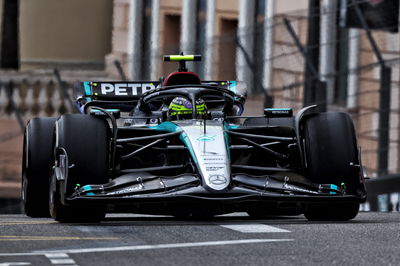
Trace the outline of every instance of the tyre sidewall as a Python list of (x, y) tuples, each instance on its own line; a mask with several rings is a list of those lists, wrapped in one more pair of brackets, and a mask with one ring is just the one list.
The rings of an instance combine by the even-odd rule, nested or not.
[(22, 172), (22, 182), (21, 187), (22, 203), (24, 211), (28, 216), (35, 217), (48, 217), (48, 196), (49, 178), (53, 162), (52, 157), (53, 136), (56, 118), (33, 118), (28, 123), (25, 129), (23, 149)]
[(82, 186), (88, 184), (103, 184), (108, 182), (109, 160), (109, 148), (110, 130), (107, 122), (103, 119), (94, 117), (89, 115), (73, 114), (63, 115), (57, 122), (56, 137), (56, 148), (63, 148), (67, 154), (69, 167), (65, 182), (65, 194), (70, 196), (77, 184)]
[(358, 159), (358, 152), (354, 127), (351, 119), (348, 114), (339, 112), (330, 112), (328, 113), (321, 113), (311, 117), (306, 120), (304, 126), (305, 153), (306, 165), (306, 176), (310, 178), (313, 182), (325, 184), (335, 184), (339, 185), (343, 182), (353, 185), (359, 182), (359, 170), (350, 163), (359, 164)]

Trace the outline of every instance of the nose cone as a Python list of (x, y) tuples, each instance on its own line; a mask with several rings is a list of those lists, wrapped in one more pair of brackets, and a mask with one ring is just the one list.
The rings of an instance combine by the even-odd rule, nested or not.
[(231, 181), (230, 174), (230, 164), (226, 140), (224, 134), (224, 130), (223, 123), (219, 121), (207, 121), (204, 127), (204, 120), (195, 120), (192, 125), (180, 125), (185, 134), (187, 140), (190, 144), (192, 151), (191, 153), (195, 158), (197, 166), (205, 185), (213, 190), (219, 191), (227, 188)]

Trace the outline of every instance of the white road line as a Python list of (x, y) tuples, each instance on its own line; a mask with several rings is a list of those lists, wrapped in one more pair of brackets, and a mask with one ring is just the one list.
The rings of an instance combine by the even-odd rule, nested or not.
[(155, 249), (178, 248), (194, 247), (215, 246), (223, 245), (246, 244), (259, 243), (274, 242), (278, 242), (293, 241), (293, 239), (247, 239), (243, 240), (239, 240), (219, 241), (195, 242), (184, 243), (168, 244), (144, 245), (132, 246), (112, 247), (104, 248), (97, 248), (77, 249), (59, 250), (55, 252), (72, 253), (70, 254), (79, 253), (105, 252), (122, 251), (148, 250)]
[(56, 253), (52, 252), (54, 253), (47, 253), (43, 255), (50, 260), (51, 264), (56, 265), (68, 265), (73, 266), (71, 265), (76, 265), (76, 262), (67, 255), (69, 254), (63, 253)]
[(69, 258), (68, 254), (64, 253), (48, 253), (43, 255), (47, 256), (45, 257), (48, 258)]
[(76, 265), (75, 261), (73, 259), (67, 258), (69, 259), (50, 259), (50, 262), (54, 265), (61, 265), (59, 264), (66, 265), (72, 265), (70, 264)]
[(290, 231), (283, 229), (263, 224), (232, 224), (230, 225), (219, 225), (222, 227), (237, 231), (244, 233), (275, 233), (286, 232), (290, 232)]
[(88, 253), (105, 252), (128, 251), (145, 250), (160, 249), (177, 248), (198, 247), (215, 246), (226, 245), (249, 244), (264, 243), (281, 242), (294, 241), (294, 239), (246, 239), (242, 240), (215, 241), (199, 242), (180, 243), (168, 244), (145, 245), (129, 246), (114, 247), (98, 248), (76, 249), (57, 250), (47, 251), (40, 251), (29, 253), (0, 253), (0, 257), (3, 256), (26, 256), (43, 255), (51, 253), (68, 253), (73, 254)]
[(4, 263), (0, 263), (0, 266), (14, 266), (27, 265), (31, 265), (31, 263), (29, 262), (6, 262)]

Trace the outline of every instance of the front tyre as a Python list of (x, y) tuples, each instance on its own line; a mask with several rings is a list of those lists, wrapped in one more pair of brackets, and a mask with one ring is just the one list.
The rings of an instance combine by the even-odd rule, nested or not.
[(25, 130), (23, 146), (22, 173), (22, 183), (21, 188), (22, 202), (22, 206), (26, 215), (32, 217), (49, 217), (48, 203), (49, 201), (47, 192), (49, 187), (50, 174), (52, 166), (52, 153), (53, 137), (56, 118), (33, 118), (28, 123)]
[(61, 202), (60, 185), (54, 174), (51, 179), (49, 193), (49, 211), (52, 218), (57, 221), (63, 223), (97, 223), (104, 219), (106, 210), (104, 206), (89, 206), (91, 207), (81, 205), (77, 206), (69, 205), (65, 205)]
[[(304, 123), (304, 136), (306, 168), (305, 175), (313, 182), (320, 184), (333, 184), (346, 189), (346, 194), (353, 195), (357, 195), (357, 190), (360, 186), (358, 150), (353, 122), (348, 114), (340, 112), (325, 112), (309, 117)], [(359, 202), (351, 202), (349, 203), (307, 204), (304, 209), (304, 214), (307, 219), (325, 221), (329, 220), (340, 221), (344, 221), (352, 219), (357, 215), (359, 208)]]
[[(56, 133), (56, 145), (54, 154), (56, 155), (56, 165), (59, 166), (68, 162), (68, 172), (61, 171), (66, 174), (58, 181), (54, 175), (52, 179), (51, 187), (49, 191), (50, 199), (50, 212), (52, 217), (59, 222), (99, 222), (105, 215), (105, 206), (84, 206), (80, 204), (69, 205), (66, 200), (75, 192), (75, 187), (92, 184), (104, 184), (108, 182), (109, 162), (109, 149), (110, 131), (109, 126), (106, 120), (88, 115), (76, 114), (63, 115), (57, 122)], [(64, 155), (67, 159), (62, 159), (60, 155)]]

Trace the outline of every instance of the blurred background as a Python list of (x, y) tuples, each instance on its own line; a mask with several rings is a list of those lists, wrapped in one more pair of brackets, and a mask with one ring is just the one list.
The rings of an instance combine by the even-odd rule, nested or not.
[(399, 0), (164, 0), (0, 0), (0, 213), (19, 212), (20, 182), (23, 130), (27, 121), (34, 116), (57, 116), (69, 112), (75, 112), (72, 87), (74, 82), (88, 80), (156, 80), (176, 69), (176, 64), (162, 63), (162, 54), (202, 54), (203, 62), (188, 64), (189, 68), (205, 80), (241, 80), (248, 84), (247, 114), (262, 114), (263, 107), (292, 107), (296, 112), (305, 105), (318, 104), (322, 110), (349, 112), (353, 117), (364, 164), (371, 178), (368, 182), (369, 200), (361, 208), (365, 211), (399, 211), (400, 171), (400, 65)]

